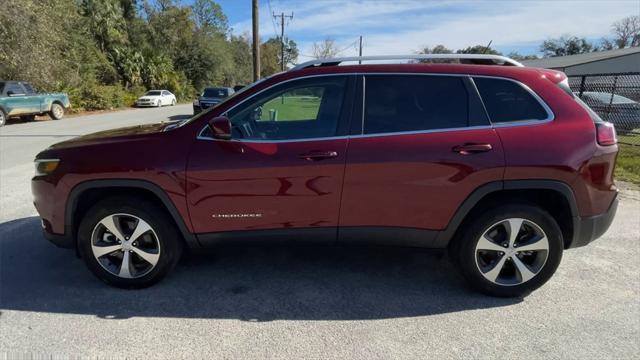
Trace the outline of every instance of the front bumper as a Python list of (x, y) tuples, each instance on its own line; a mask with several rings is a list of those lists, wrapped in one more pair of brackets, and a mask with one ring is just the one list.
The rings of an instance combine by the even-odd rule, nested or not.
[(43, 221), (42, 231), (45, 238), (46, 239), (55, 245), (62, 248), (75, 248), (75, 240), (70, 231), (66, 231), (64, 235), (56, 234), (52, 233), (50, 229), (49, 230)]
[(584, 217), (576, 217), (574, 220), (574, 237), (569, 247), (572, 248), (581, 247), (586, 245), (602, 236), (609, 228), (615, 216), (618, 205), (618, 199), (616, 195), (609, 208), (605, 213), (594, 216)]

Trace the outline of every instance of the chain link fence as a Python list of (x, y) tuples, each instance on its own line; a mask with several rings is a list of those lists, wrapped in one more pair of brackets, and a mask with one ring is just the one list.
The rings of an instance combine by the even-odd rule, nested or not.
[(604, 120), (613, 123), (616, 129), (620, 143), (640, 146), (640, 73), (621, 73), (615, 74), (577, 75), (569, 76), (569, 85), (573, 92), (587, 104)]

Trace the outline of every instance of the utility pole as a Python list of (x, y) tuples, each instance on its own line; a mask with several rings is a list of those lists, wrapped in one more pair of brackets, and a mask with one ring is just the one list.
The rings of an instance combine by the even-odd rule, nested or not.
[(259, 32), (259, 11), (258, 0), (252, 0), (252, 6), (253, 44), (252, 48), (253, 52), (253, 82), (257, 81), (260, 77), (260, 71), (261, 73), (260, 64), (260, 55)]
[[(359, 38), (359, 57), (362, 57), (362, 34)], [(359, 60), (359, 64), (361, 64), (361, 60)]]
[(285, 19), (288, 18), (292, 19), (293, 17), (293, 12), (289, 15), (285, 15), (283, 11), (280, 15), (273, 14), (274, 19), (275, 18), (280, 18), (281, 26), (281, 64), (282, 70), (284, 73), (286, 63), (284, 54), (285, 54), (284, 30), (285, 23)]

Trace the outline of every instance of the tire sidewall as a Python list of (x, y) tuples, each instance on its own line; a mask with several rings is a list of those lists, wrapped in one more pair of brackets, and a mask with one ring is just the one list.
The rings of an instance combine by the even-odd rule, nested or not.
[(0, 127), (4, 126), (6, 124), (7, 120), (7, 115), (5, 111), (1, 108), (0, 109), (0, 115), (3, 115), (1, 116), (0, 117)]
[[(61, 105), (57, 103), (53, 103), (51, 106), (50, 117), (54, 120), (59, 120), (63, 118), (64, 116), (64, 107)], [(58, 107), (60, 108), (62, 112), (61, 116), (56, 116), (54, 109), (54, 107)]]
[[(561, 262), (564, 245), (562, 233), (557, 223), (549, 213), (534, 205), (507, 205), (486, 212), (470, 223), (460, 238), (457, 250), (458, 265), (464, 277), (474, 288), (488, 295), (505, 297), (524, 296), (546, 283), (552, 276)], [(485, 278), (481, 273), (476, 264), (476, 245), (479, 238), (490, 226), (508, 218), (522, 218), (533, 222), (542, 228), (547, 237), (549, 244), (549, 250), (547, 259), (541, 271), (533, 278), (525, 283), (513, 286), (506, 286), (495, 284)]]
[[(172, 221), (162, 212), (146, 202), (142, 201), (133, 206), (128, 204), (124, 199), (114, 199), (97, 203), (87, 214), (81, 222), (78, 231), (78, 249), (88, 268), (101, 280), (111, 285), (124, 288), (140, 288), (150, 286), (164, 277), (177, 263), (182, 252), (182, 243), (176, 230), (172, 225)], [(134, 215), (146, 221), (152, 228), (157, 236), (160, 247), (160, 257), (154, 269), (142, 277), (131, 279), (121, 278), (104, 269), (94, 256), (91, 246), (91, 238), (93, 230), (99, 221), (106, 217), (116, 213), (124, 213)]]

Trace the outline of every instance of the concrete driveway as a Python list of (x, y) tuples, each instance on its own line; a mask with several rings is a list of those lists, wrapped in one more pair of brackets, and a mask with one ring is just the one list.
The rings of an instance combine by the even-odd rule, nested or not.
[(33, 173), (32, 157), (48, 145), (73, 136), (114, 127), (184, 117), (191, 113), (190, 105), (169, 108), (134, 110), (79, 117), (65, 120), (8, 125), (0, 129), (0, 356), (61, 356), (151, 358), (355, 358), (465, 358), (640, 359), (640, 192), (625, 188), (614, 225), (604, 237), (588, 247), (567, 251), (556, 275), (546, 286), (524, 299), (499, 299), (482, 296), (468, 290), (447, 260), (438, 253), (408, 249), (315, 246), (225, 247), (188, 256), (171, 276), (152, 288), (136, 291), (113, 289), (96, 280), (72, 251), (54, 247), (42, 238), (38, 219), (31, 203), (29, 180)]

